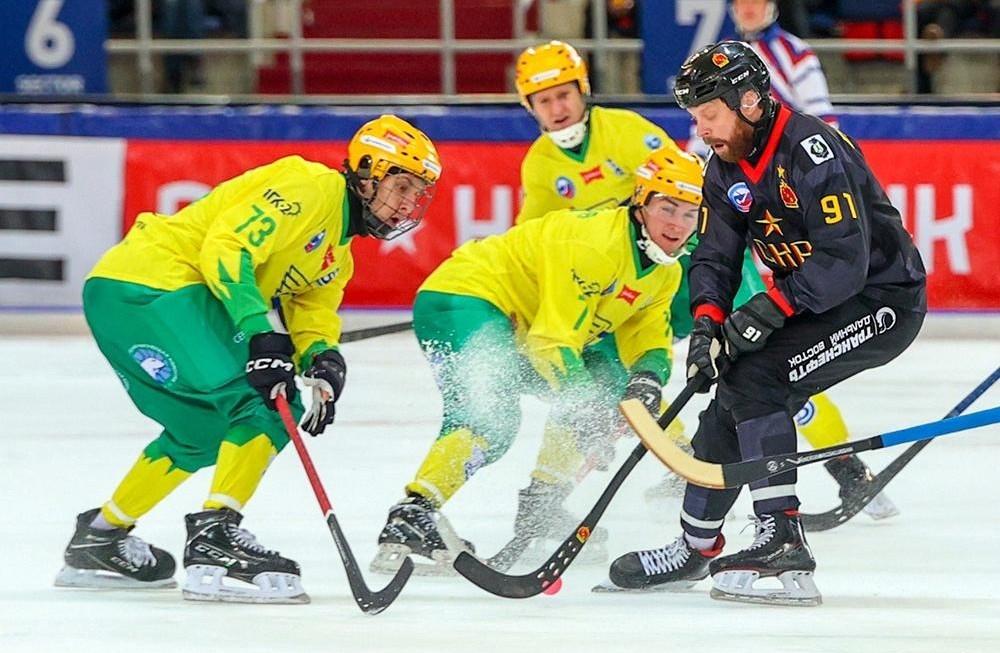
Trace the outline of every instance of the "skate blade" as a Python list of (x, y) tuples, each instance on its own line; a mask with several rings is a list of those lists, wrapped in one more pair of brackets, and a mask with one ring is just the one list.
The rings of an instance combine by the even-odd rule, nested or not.
[(193, 565), (186, 568), (187, 576), (182, 591), (183, 598), (187, 600), (213, 602), (251, 603), (256, 604), (308, 604), (311, 600), (302, 587), (300, 577), (293, 574), (273, 572), (263, 572), (255, 576), (251, 584), (226, 576), (226, 568), (206, 565)]
[(594, 593), (629, 593), (636, 594), (685, 592), (693, 588), (700, 581), (681, 581), (665, 583), (639, 588), (626, 588), (618, 586), (609, 578), (594, 586), (590, 589)]
[(759, 588), (753, 586), (761, 577), (757, 570), (730, 570), (721, 572), (713, 576), (713, 586), (710, 592), (710, 597), (719, 600), (758, 604), (809, 607), (822, 605), (822, 598), (813, 580), (813, 571), (787, 571), (777, 575), (777, 579), (782, 585), (782, 589)]
[(67, 565), (62, 568), (55, 578), (54, 586), (67, 588), (135, 590), (164, 589), (172, 589), (177, 587), (177, 582), (172, 578), (150, 581), (140, 581), (115, 572), (105, 570), (85, 569), (79, 569)]
[(394, 576), (402, 565), (407, 556), (412, 556), (414, 567), (412, 575), (427, 577), (455, 577), (459, 575), (453, 568), (454, 558), (458, 556), (443, 551), (434, 553), (435, 557), (430, 559), (420, 555), (414, 554), (408, 546), (401, 544), (391, 544), (386, 543), (379, 545), (378, 551), (369, 566), (369, 570), (374, 574)]

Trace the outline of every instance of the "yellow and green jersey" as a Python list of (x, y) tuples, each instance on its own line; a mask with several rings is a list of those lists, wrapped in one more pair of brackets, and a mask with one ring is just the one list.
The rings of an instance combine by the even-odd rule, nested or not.
[(631, 196), (633, 191), (635, 170), (643, 163), (651, 151), (667, 145), (677, 147), (665, 131), (633, 111), (598, 107), (591, 107), (587, 132), (579, 153), (561, 148), (544, 134), (533, 143), (522, 162), (521, 179), (524, 194), (523, 205), (514, 223), (519, 224), (527, 220), (540, 217), (551, 211), (568, 208), (584, 210), (613, 208)]
[(267, 314), (276, 298), (280, 305), (301, 362), (307, 366), (315, 353), (337, 345), (342, 327), (337, 311), (354, 268), (350, 246), (348, 196), (345, 178), (340, 172), (293, 155), (246, 172), (215, 187), (209, 194), (171, 216), (142, 212), (124, 239), (103, 256), (88, 276), (131, 282), (167, 292), (195, 284), (203, 284), (223, 303), (236, 326), (248, 336), (272, 330)]
[(419, 289), (482, 298), (497, 307), (510, 318), (533, 366), (555, 387), (588, 376), (581, 359), (583, 349), (614, 333), (622, 363), (632, 371), (649, 369), (665, 380), (669, 375), (671, 346), (670, 305), (681, 279), (681, 267), (656, 265), (641, 257), (636, 244), (636, 227), (626, 206), (598, 211), (557, 211), (515, 227), (505, 233), (462, 245), (428, 277)]

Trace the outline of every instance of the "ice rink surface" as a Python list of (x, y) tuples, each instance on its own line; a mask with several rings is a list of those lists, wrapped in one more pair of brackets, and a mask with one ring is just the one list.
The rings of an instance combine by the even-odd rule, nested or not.
[[(1000, 514), (997, 510), (1000, 427), (946, 437), (927, 448), (887, 489), (903, 514), (879, 524), (862, 515), (832, 531), (810, 535), (825, 605), (813, 609), (726, 604), (708, 599), (709, 580), (684, 594), (596, 595), (589, 588), (606, 576), (606, 565), (570, 567), (559, 595), (509, 601), (485, 593), (461, 579), (413, 578), (396, 603), (378, 617), (365, 616), (354, 606), (337, 554), (292, 446), (278, 457), (247, 510), (244, 524), (266, 545), (300, 561), (312, 604), (301, 607), (187, 603), (177, 590), (138, 592), (60, 590), (51, 587), (77, 513), (103, 502), (157, 428), (138, 413), (88, 337), (0, 337), (0, 538), (5, 581), (0, 586), (0, 652), (55, 651), (78, 653), (118, 651), (163, 652), (385, 651), (393, 653), (467, 651), (789, 652), (1000, 652)], [(344, 346), (351, 373), (334, 428), (308, 444), (354, 551), (366, 568), (389, 506), (397, 500), (437, 432), (440, 406), (433, 380), (410, 333)], [(851, 379), (831, 391), (857, 438), (940, 418), (1000, 363), (1000, 338), (984, 331), (979, 341), (921, 338), (894, 363)], [(507, 457), (480, 472), (445, 508), (455, 528), (489, 556), (507, 539), (515, 511), (517, 489), (525, 485), (539, 442), (545, 406), (528, 397), (521, 433)], [(610, 555), (666, 544), (678, 534), (677, 506), (654, 515), (642, 499), (642, 491), (660, 477), (661, 466), (650, 455), (633, 472), (601, 521), (611, 531)], [(135, 533), (181, 557), (184, 535), (183, 514), (199, 509), (211, 475), (204, 469), (142, 520)], [(837, 503), (834, 483), (818, 464), (799, 473), (805, 511), (820, 511)], [(742, 531), (751, 505), (745, 492), (725, 528), (730, 553), (750, 542), (753, 529)], [(594, 473), (571, 498), (571, 506), (583, 515), (609, 480), (609, 473)], [(903, 449), (899, 447), (863, 455), (876, 471)], [(691, 431), (704, 397), (700, 395), (682, 414)], [(1000, 389), (992, 388), (972, 409), (1000, 405)], [(637, 440), (620, 442), (617, 466)], [(369, 584), (380, 588), (388, 579), (367, 573)], [(674, 377), (666, 395), (675, 395), (683, 381)]]

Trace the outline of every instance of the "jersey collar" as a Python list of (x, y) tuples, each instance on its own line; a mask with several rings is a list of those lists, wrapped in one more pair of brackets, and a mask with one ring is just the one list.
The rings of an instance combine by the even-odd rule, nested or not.
[(588, 123), (583, 142), (576, 148), (567, 149), (557, 146), (557, 148), (567, 156), (575, 161), (582, 163), (585, 159), (587, 154), (593, 126)]
[(759, 182), (771, 161), (786, 125), (791, 115), (791, 111), (783, 105), (779, 104), (766, 144), (756, 163), (752, 164), (746, 159), (739, 160), (739, 166), (748, 179), (755, 184)]

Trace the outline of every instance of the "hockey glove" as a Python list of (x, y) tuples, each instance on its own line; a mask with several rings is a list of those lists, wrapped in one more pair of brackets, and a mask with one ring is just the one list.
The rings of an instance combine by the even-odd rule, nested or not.
[[(707, 316), (703, 315), (695, 320), (690, 336), (689, 349), (687, 359), (687, 377), (689, 381), (695, 376), (700, 373), (710, 380), (715, 380), (720, 375), (717, 362), (722, 350), (720, 325)], [(702, 384), (697, 392), (707, 392), (711, 384)]]
[(312, 436), (316, 436), (323, 432), (327, 426), (334, 422), (335, 414), (335, 403), (341, 395), (346, 379), (346, 363), (338, 350), (330, 349), (317, 355), (314, 359), (311, 367), (305, 371), (302, 377), (304, 385), (312, 387), (313, 395), (311, 407), (302, 420), (301, 427)]
[(246, 366), (246, 374), (249, 384), (260, 393), (269, 409), (275, 409), (275, 399), (279, 393), (284, 392), (288, 400), (292, 401), (296, 395), (295, 376), (295, 368), (291, 357), (295, 351), (290, 337), (286, 334), (267, 332), (252, 336), (249, 343), (249, 357)]
[(758, 293), (727, 317), (722, 328), (725, 341), (725, 351), (730, 360), (734, 361), (742, 354), (758, 351), (763, 348), (768, 337), (776, 330), (784, 326), (785, 316), (774, 302), (766, 293)]
[(662, 398), (662, 386), (656, 374), (648, 371), (633, 373), (628, 380), (622, 400), (638, 399), (654, 418), (659, 418)]

